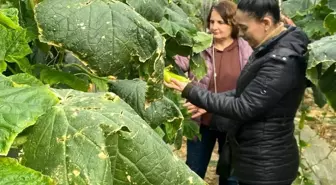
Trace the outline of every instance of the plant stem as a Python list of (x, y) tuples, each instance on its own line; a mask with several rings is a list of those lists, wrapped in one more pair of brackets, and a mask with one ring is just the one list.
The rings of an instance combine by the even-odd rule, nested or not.
[(13, 75), (18, 73), (10, 66), (8, 64), (7, 67), (13, 74)]

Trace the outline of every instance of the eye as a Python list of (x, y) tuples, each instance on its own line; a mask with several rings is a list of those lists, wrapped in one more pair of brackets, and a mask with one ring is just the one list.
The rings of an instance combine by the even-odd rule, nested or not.
[(238, 26), (241, 31), (245, 31), (249, 28), (247, 26), (243, 25), (238, 25)]

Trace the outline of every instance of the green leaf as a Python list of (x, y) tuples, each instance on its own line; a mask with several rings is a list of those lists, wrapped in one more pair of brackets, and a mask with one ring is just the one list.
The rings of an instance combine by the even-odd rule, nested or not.
[(40, 73), (40, 79), (45, 83), (52, 85), (62, 83), (60, 84), (65, 84), (69, 86), (74, 89), (82, 91), (87, 91), (89, 87), (89, 83), (74, 75), (69, 73), (64, 72), (49, 68), (44, 68)]
[(0, 112), (0, 155), (6, 155), (9, 150), (11, 145), (18, 134), (20, 133), (26, 128), (32, 125), (34, 125), (38, 117), (45, 113), (45, 111), (58, 102), (57, 97), (53, 95), (49, 89), (45, 86), (38, 86), (32, 87), (25, 85), (21, 85), (11, 81), (7, 78), (1, 75), (0, 96), (0, 103), (1, 107)]
[(194, 121), (190, 119), (186, 119), (183, 123), (183, 132), (184, 136), (186, 136), (189, 140), (193, 140), (195, 137), (195, 136), (199, 138), (200, 140), (201, 138), (201, 136), (199, 132), (200, 128), (200, 126)]
[(144, 17), (148, 20), (154, 22), (160, 22), (162, 19), (164, 15), (164, 12), (166, 8), (169, 4), (169, 1), (161, 0), (153, 0), (149, 1), (143, 0), (125, 0), (128, 5), (134, 8), (134, 10)]
[(321, 109), (327, 102), (326, 98), (325, 96), (318, 87), (315, 86), (317, 85), (312, 84), (313, 95), (315, 104), (319, 106)]
[(172, 129), (174, 133), (173, 135), (176, 135), (177, 130), (182, 127), (183, 116), (180, 111), (176, 104), (168, 98), (164, 97), (160, 100), (155, 101), (150, 104), (147, 104), (145, 99), (146, 83), (140, 80), (118, 80), (116, 81), (111, 81), (110, 84), (111, 84), (110, 89), (113, 93), (115, 93), (123, 99), (127, 103), (154, 129), (162, 124), (166, 123), (172, 125)]
[(153, 130), (161, 137), (159, 138), (163, 138), (165, 135), (164, 131), (160, 128), (162, 127), (158, 127)]
[(336, 11), (336, 1), (334, 0), (328, 0), (328, 7), (334, 11)]
[(31, 185), (51, 185), (55, 184), (52, 179), (40, 173), (28, 168), (21, 165), (14, 159), (10, 158), (0, 158), (0, 185)]
[(302, 130), (304, 128), (306, 117), (307, 116), (305, 111), (301, 111), (301, 114), (299, 122), (299, 129)]
[(197, 54), (193, 55), (190, 61), (190, 68), (191, 72), (195, 75), (198, 80), (201, 80), (207, 73), (207, 65), (205, 60), (200, 54)]
[(192, 23), (187, 14), (176, 4), (172, 1), (158, 0), (149, 1), (143, 0), (126, 0), (126, 3), (130, 6), (134, 8), (134, 10), (144, 17), (148, 20), (154, 22), (151, 24), (155, 25), (158, 30), (164, 35), (169, 38), (176, 38), (177, 43), (182, 46), (186, 46), (191, 47), (193, 46), (193, 42), (192, 37), (196, 36), (197, 30), (196, 26)]
[(0, 60), (0, 73), (4, 72), (5, 70), (6, 72), (7, 67), (7, 63), (4, 61)]
[(80, 185), (89, 184), (98, 184), (105, 185), (116, 184), (120, 185), (135, 184), (141, 184), (145, 185), (158, 184), (166, 185), (177, 184), (205, 184), (202, 179), (192, 172), (184, 162), (176, 157), (168, 146), (163, 141), (157, 133), (151, 128), (135, 113), (131, 107), (112, 93), (85, 93), (72, 90), (55, 90), (62, 102), (63, 103), (53, 107), (44, 115), (40, 117), (37, 123), (33, 128), (23, 148), (25, 152), (23, 160), (23, 164), (52, 177), (61, 185), (66, 184), (76, 184)]
[(311, 0), (287, 0), (282, 3), (282, 9), (285, 15), (286, 15), (292, 18), (298, 13), (301, 13), (305, 11), (311, 7), (312, 5)]
[(192, 48), (189, 46), (180, 45), (179, 43), (179, 39), (177, 38), (168, 38), (166, 42), (166, 55), (172, 57), (176, 56), (177, 55), (185, 56), (189, 56), (192, 51)]
[(17, 84), (25, 84), (31, 86), (43, 86), (43, 83), (39, 80), (33, 76), (25, 73), (18, 73), (20, 74), (16, 74), (8, 77), (8, 79)]
[(333, 12), (329, 14), (329, 15), (325, 17), (324, 22), (324, 27), (327, 28), (330, 33), (333, 34), (336, 32), (336, 12)]
[(298, 25), (303, 25), (303, 31), (309, 36), (307, 37), (314, 38), (319, 37), (321, 34), (322, 36), (325, 35), (327, 32), (326, 28), (325, 30), (323, 23), (324, 24), (323, 20), (315, 20), (309, 17), (305, 18), (303, 23), (298, 22)]
[(0, 24), (4, 26), (12, 29), (16, 29), (20, 27), (19, 25), (14, 22), (8, 17), (1, 12), (0, 13)]
[[(24, 61), (22, 63), (21, 59), (25, 57), (27, 55), (31, 53), (31, 50), (26, 39), (26, 32), (23, 28), (19, 27), (18, 22), (16, 29), (8, 28), (0, 24), (0, 61), (14, 62), (18, 63), (20, 67), (25, 66), (27, 69), (26, 65), (22, 65)], [(8, 12), (11, 10), (5, 9), (0, 9), (0, 13)], [(14, 11), (16, 14), (14, 18), (13, 19), (17, 18), (17, 11)]]
[(321, 77), (318, 84), (321, 90), (325, 95), (327, 98), (328, 103), (332, 106), (332, 108), (336, 111), (336, 72), (336, 63), (335, 63), (328, 68), (328, 69)]
[(299, 141), (299, 145), (301, 148), (305, 148), (310, 146), (310, 144), (303, 140), (301, 140)]
[(194, 44), (193, 48), (193, 52), (195, 53), (199, 53), (205, 50), (211, 46), (212, 44), (213, 38), (210, 34), (203, 32), (197, 32), (197, 37), (196, 35), (193, 39), (195, 44)]
[(181, 127), (178, 131), (177, 129), (176, 138), (175, 136), (174, 146), (176, 150), (177, 150), (181, 149), (183, 141), (183, 130)]
[(112, 75), (122, 79), (134, 78), (139, 76), (145, 78), (148, 83), (148, 93), (152, 95), (145, 97), (150, 101), (163, 97), (163, 72), (164, 64), (162, 58), (164, 51), (164, 41), (159, 32), (145, 19), (135, 12), (132, 8), (121, 2), (101, 0), (90, 1), (84, 0), (45, 0), (36, 6), (36, 18), (39, 26), (42, 41), (58, 46), (71, 51), (90, 67), (98, 76), (107, 76)]
[(108, 81), (107, 79), (99, 78), (92, 76), (90, 76), (90, 79), (94, 84), (97, 91), (105, 92), (108, 91)]
[(307, 72), (307, 77), (316, 87), (320, 88), (321, 92), (325, 95), (329, 104), (335, 109), (336, 107), (336, 97), (334, 92), (336, 92), (336, 83), (335, 79), (336, 71), (335, 73), (336, 53), (333, 51), (336, 46), (336, 35), (325, 37), (321, 39), (310, 44), (308, 48), (309, 50), (309, 58)]
[(16, 60), (15, 61), (18, 65), (21, 70), (26, 73), (31, 74), (32, 72), (32, 67), (28, 59), (29, 58), (24, 57)]
[(310, 116), (306, 116), (305, 120), (308, 121), (316, 121), (316, 118)]

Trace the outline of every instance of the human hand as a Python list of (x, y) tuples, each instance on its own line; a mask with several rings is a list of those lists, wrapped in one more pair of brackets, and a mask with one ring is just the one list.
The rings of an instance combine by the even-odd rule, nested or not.
[(165, 81), (164, 80), (164, 85), (168, 87), (176, 90), (180, 92), (182, 92), (187, 85), (187, 82), (181, 82), (173, 78), (171, 78), (169, 83)]
[(284, 23), (292, 26), (296, 26), (294, 22), (289, 18), (286, 16), (282, 14), (281, 15), (281, 19), (283, 23), (284, 21)]
[(193, 114), (191, 118), (196, 118), (206, 113), (207, 111), (204, 109), (198, 107), (188, 102), (189, 103), (185, 103), (183, 106), (187, 108), (188, 112)]

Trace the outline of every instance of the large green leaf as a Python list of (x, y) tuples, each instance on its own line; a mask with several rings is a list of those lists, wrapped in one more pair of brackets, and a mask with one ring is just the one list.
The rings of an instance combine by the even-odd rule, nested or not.
[(336, 64), (335, 61), (321, 77), (318, 84), (321, 90), (325, 95), (327, 98), (327, 100), (329, 103), (333, 108), (336, 112)]
[(86, 1), (88, 0), (45, 0), (36, 6), (36, 17), (40, 30), (41, 40), (69, 50), (79, 57), (83, 62), (87, 63), (94, 72), (100, 76), (107, 76), (112, 75), (121, 78), (131, 78), (138, 77), (140, 69), (140, 75), (148, 81), (148, 92), (152, 95), (147, 97), (148, 101), (161, 98), (163, 94), (163, 72), (164, 64), (161, 58), (164, 52), (164, 41), (159, 32), (145, 19), (124, 3), (114, 1), (98, 0)]
[(193, 46), (193, 52), (195, 53), (199, 53), (210, 47), (212, 45), (213, 41), (212, 35), (208, 34), (204, 32), (197, 32), (197, 34), (193, 39), (195, 44)]
[(18, 23), (16, 23), (4, 14), (5, 13), (0, 12), (0, 24), (2, 24), (4, 26), (8, 27), (12, 29), (16, 29), (20, 27), (19, 26)]
[(190, 60), (190, 69), (197, 79), (197, 80), (201, 80), (207, 73), (208, 70), (206, 62), (204, 58), (199, 54), (194, 54)]
[(8, 79), (9, 79), (13, 82), (17, 83), (18, 84), (25, 84), (31, 86), (43, 86), (43, 83), (39, 80), (35, 78), (35, 77), (25, 73), (18, 73), (20, 74), (13, 75), (8, 77)]
[(13, 7), (19, 10), (19, 14), (20, 24), (23, 28), (27, 29), (27, 40), (30, 41), (37, 38), (38, 34), (37, 27), (36, 23), (34, 19), (34, 14), (33, 7), (40, 1), (38, 0), (6, 0), (6, 1), (9, 5), (9, 7)]
[[(165, 47), (167, 52), (168, 56), (172, 57), (177, 54), (181, 55), (186, 56), (193, 54), (193, 52), (198, 53), (206, 49), (211, 45), (212, 41), (212, 36), (203, 32), (198, 32), (197, 28), (190, 20), (187, 14), (176, 4), (172, 1), (162, 0), (154, 0), (150, 1), (146, 0), (125, 0), (126, 3), (135, 9), (136, 11), (147, 19), (154, 22), (153, 23), (156, 27), (168, 40)], [(199, 71), (204, 69), (204, 66), (200, 66)], [(201, 72), (206, 74), (206, 71)]]
[(333, 12), (331, 13), (325, 18), (324, 23), (324, 27), (328, 29), (329, 32), (333, 34), (334, 33), (336, 32), (336, 12)]
[(0, 185), (53, 185), (54, 183), (52, 179), (48, 177), (43, 175), (40, 173), (28, 168), (21, 165), (14, 159), (10, 158), (1, 158), (0, 156)]
[(328, 31), (324, 27), (324, 23), (323, 19), (316, 19), (310, 15), (302, 19), (294, 22), (299, 26), (302, 27), (303, 31), (307, 34), (309, 38), (313, 38), (314, 39), (319, 38), (322, 36), (326, 35)]
[(332, 36), (325, 37), (321, 39), (310, 44), (309, 47), (310, 54), (308, 67), (307, 71), (307, 75), (308, 79), (318, 87), (319, 87), (326, 97), (328, 102), (332, 105), (335, 110), (336, 106), (336, 101), (335, 97), (336, 93), (336, 84), (335, 77), (336, 73), (334, 69), (336, 61), (336, 53), (333, 51), (336, 46), (336, 35)]
[(334, 11), (336, 11), (336, 1), (334, 0), (328, 0), (328, 7)]
[[(23, 58), (27, 55), (31, 53), (31, 52), (30, 48), (26, 39), (26, 30), (18, 26), (18, 16), (17, 18), (18, 11), (15, 9), (0, 9), (0, 12), (1, 16), (5, 16), (12, 26), (5, 26), (2, 24), (0, 24), (0, 62), (5, 62), (3, 61), (12, 62), (17, 62), (21, 67), (26, 66), (23, 68), (27, 68), (27, 64), (23, 62), (25, 62), (25, 60), (20, 60)], [(16, 25), (15, 29), (13, 29), (13, 25)]]
[(122, 0), (120, 1), (124, 1), (129, 5), (135, 9), (135, 11), (136, 11), (148, 20), (151, 21), (156, 22), (160, 22), (164, 16), (165, 9), (169, 6), (170, 2), (169, 1), (161, 0), (149, 0), (151, 1), (145, 0)]
[(148, 124), (154, 129), (163, 124), (170, 125), (171, 132), (167, 133), (171, 139), (168, 141), (172, 142), (176, 136), (177, 130), (182, 127), (183, 116), (178, 107), (174, 102), (169, 99), (165, 97), (162, 99), (154, 102), (149, 105), (147, 105), (145, 98), (146, 87), (146, 83), (140, 80), (119, 80), (110, 82), (111, 86), (110, 85), (110, 90), (115, 93), (119, 96), (135, 110)]
[(199, 177), (188, 168), (183, 161), (177, 158), (163, 141), (147, 123), (140, 118), (130, 106), (113, 93), (85, 93), (72, 90), (57, 90), (56, 92), (61, 100), (61, 104), (55, 106), (39, 119), (37, 123), (33, 128), (23, 149), (25, 153), (23, 160), (23, 164), (50, 176), (56, 180), (58, 184), (76, 184), (81, 185), (85, 184), (106, 185), (116, 184), (120, 185), (139, 184), (145, 185), (158, 184), (166, 185), (179, 184), (205, 184)]
[(11, 145), (18, 134), (20, 133), (26, 128), (34, 124), (40, 115), (41, 116), (48, 109), (53, 105), (57, 103), (58, 100), (46, 86), (37, 86), (31, 87), (27, 85), (22, 85), (11, 81), (2, 75), (0, 78), (0, 106), (1, 104), (0, 113), (0, 155), (6, 155), (9, 150)]
[(282, 9), (285, 14), (286, 15), (290, 17), (294, 17), (297, 13), (301, 13), (305, 11), (310, 8), (313, 4), (311, 1), (312, 0), (287, 0), (282, 3)]
[(86, 81), (70, 73), (68, 73), (60, 71), (50, 68), (46, 67), (47, 68), (42, 69), (40, 73), (40, 79), (44, 82), (50, 85), (59, 84), (59, 83), (68, 85), (70, 87), (76, 90), (86, 91), (89, 89), (89, 85), (88, 81)]

